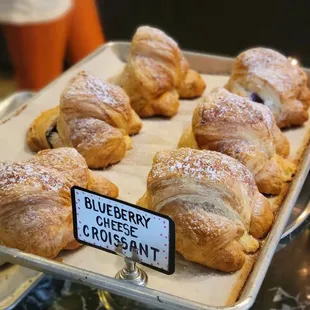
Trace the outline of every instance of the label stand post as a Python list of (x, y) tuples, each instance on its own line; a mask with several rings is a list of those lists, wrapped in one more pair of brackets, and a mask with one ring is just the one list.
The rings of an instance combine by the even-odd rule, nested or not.
[[(127, 257), (123, 252), (123, 244), (121, 243), (114, 249), (118, 256), (123, 257), (125, 262), (125, 266), (116, 274), (115, 278), (124, 281), (137, 285), (142, 286), (146, 286), (148, 278), (146, 272), (138, 267), (136, 264), (140, 262), (136, 248), (133, 248), (131, 258)], [(102, 290), (98, 290), (98, 295), (100, 300), (105, 307), (110, 310), (131, 309), (134, 307), (136, 309), (145, 309), (145, 305), (133, 300), (125, 298), (120, 296), (112, 295), (107, 291)]]
[(116, 275), (115, 278), (118, 279), (122, 280), (141, 286), (145, 286), (147, 283), (148, 278), (146, 272), (138, 267), (137, 267), (136, 263), (140, 263), (138, 256), (136, 247), (132, 249), (132, 254), (131, 258), (130, 258), (123, 254), (123, 245), (120, 243), (116, 248), (116, 252), (118, 256), (124, 257), (125, 265)]

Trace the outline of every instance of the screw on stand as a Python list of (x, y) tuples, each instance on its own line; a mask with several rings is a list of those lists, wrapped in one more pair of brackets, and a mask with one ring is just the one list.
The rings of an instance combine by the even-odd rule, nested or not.
[(121, 243), (115, 248), (115, 252), (120, 256), (124, 258), (125, 262), (125, 266), (116, 274), (115, 278), (118, 279), (123, 280), (127, 282), (141, 286), (145, 286), (147, 283), (148, 278), (146, 273), (135, 265), (140, 262), (138, 255), (137, 249), (135, 248), (132, 249), (132, 253), (131, 257), (127, 257), (123, 252), (123, 244)]

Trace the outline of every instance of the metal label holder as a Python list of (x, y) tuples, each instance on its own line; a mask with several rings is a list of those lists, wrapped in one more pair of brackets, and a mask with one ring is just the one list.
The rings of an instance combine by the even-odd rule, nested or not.
[[(115, 277), (116, 279), (139, 286), (143, 287), (147, 285), (148, 277), (146, 272), (137, 266), (137, 263), (140, 263), (140, 260), (138, 256), (138, 252), (136, 248), (132, 249), (131, 257), (126, 256), (123, 252), (123, 244), (119, 243), (115, 249), (115, 253), (119, 256), (124, 258), (125, 265), (122, 269), (118, 271)], [(108, 291), (102, 290), (98, 290), (98, 296), (102, 304), (108, 309), (112, 310), (125, 309), (129, 309), (133, 308), (133, 303), (136, 308), (144, 304), (125, 298), (110, 294)]]
[(126, 256), (123, 252), (123, 246), (121, 242), (115, 249), (115, 253), (116, 252), (118, 256), (123, 257), (125, 262), (125, 266), (116, 274), (115, 278), (130, 283), (141, 286), (146, 286), (148, 279), (148, 277), (145, 271), (139, 268), (136, 264), (140, 262), (138, 255), (137, 249), (133, 248), (132, 252), (131, 257)]

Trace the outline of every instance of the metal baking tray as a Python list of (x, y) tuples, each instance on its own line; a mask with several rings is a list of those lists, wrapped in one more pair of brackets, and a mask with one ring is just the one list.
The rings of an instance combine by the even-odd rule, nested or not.
[[(84, 247), (75, 254), (66, 253), (59, 256), (63, 261), (53, 261), (6, 247), (0, 245), (0, 254), (5, 260), (38, 270), (54, 274), (70, 280), (79, 282), (109, 291), (113, 293), (144, 302), (166, 309), (246, 309), (250, 308), (255, 299), (282, 234), (308, 174), (310, 165), (310, 147), (307, 145), (300, 162), (299, 169), (280, 208), (277, 219), (262, 248), (253, 269), (250, 274), (237, 301), (229, 306), (215, 306), (183, 298), (186, 292), (182, 291), (178, 296), (166, 293), (167, 285), (176, 286), (176, 282), (169, 282), (171, 278), (160, 279), (160, 275), (152, 273), (150, 279), (154, 281), (161, 280), (166, 286), (160, 287), (161, 291), (153, 289), (133, 286), (113, 278), (109, 269), (120, 268), (124, 265), (117, 257), (94, 249)], [(107, 60), (106, 56), (118, 58), (118, 62), (126, 61), (130, 44), (124, 42), (107, 44), (100, 48), (87, 58), (67, 71), (59, 78), (36, 95), (31, 101), (32, 110), (25, 109), (24, 113), (33, 119), (36, 115), (29, 114), (35, 110), (35, 114), (57, 104), (59, 94), (70, 77), (82, 69), (90, 70), (100, 77), (107, 78), (116, 74), (121, 67), (115, 68), (112, 63)], [(229, 74), (233, 60), (229, 58), (190, 52), (184, 52), (192, 68), (202, 73), (214, 76)], [(22, 154), (9, 153), (9, 157), (13, 160), (28, 158), (32, 154), (23, 150)], [(16, 142), (25, 145), (25, 133), (14, 136)], [(212, 281), (219, 277), (228, 278), (232, 275), (225, 275), (214, 272), (210, 275)], [(204, 288), (200, 278), (196, 278), (198, 285), (208, 293), (208, 287)], [(92, 263), (104, 259), (99, 267), (93, 268)], [(108, 177), (113, 176), (113, 167), (106, 172)], [(183, 281), (190, 281), (193, 276), (189, 273)], [(30, 124), (25, 124), (23, 130), (27, 128)], [(0, 137), (0, 143), (5, 139)], [(82, 256), (87, 251), (88, 256)], [(49, 107), (45, 104), (49, 100)], [(219, 287), (219, 294), (223, 293)], [(308, 76), (310, 71), (306, 70)], [(191, 115), (187, 115), (190, 120)], [(116, 167), (120, 167), (119, 163)]]
[(17, 92), (11, 95), (4, 99), (0, 102), (0, 125), (8, 120), (13, 116), (22, 111), (25, 107), (25, 102), (31, 98), (34, 94), (33, 92), (29, 91), (24, 91), (20, 92)]

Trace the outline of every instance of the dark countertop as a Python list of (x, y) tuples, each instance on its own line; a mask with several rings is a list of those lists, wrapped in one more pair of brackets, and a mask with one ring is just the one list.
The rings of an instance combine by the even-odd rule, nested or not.
[[(256, 301), (252, 309), (259, 310), (265, 309), (274, 310), (310, 310), (310, 218), (293, 233), (280, 242), (278, 250), (273, 259)], [(33, 310), (45, 309), (52, 310), (86, 310), (90, 309), (94, 310), (105, 309), (113, 310), (114, 308), (105, 307), (99, 300), (97, 290), (89, 287), (57, 279), (47, 275), (44, 280), (29, 294), (24, 299), (15, 309), (18, 310), (26, 309)], [(118, 298), (127, 305), (117, 309), (146, 309), (147, 305), (139, 305), (134, 304), (130, 301)]]

